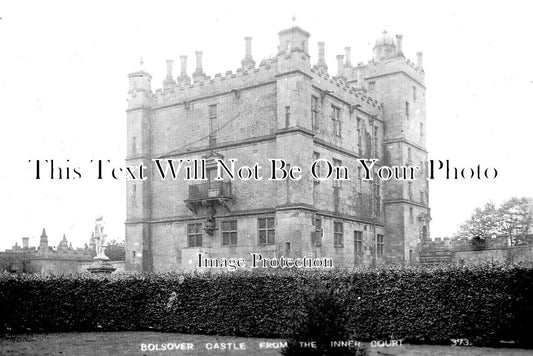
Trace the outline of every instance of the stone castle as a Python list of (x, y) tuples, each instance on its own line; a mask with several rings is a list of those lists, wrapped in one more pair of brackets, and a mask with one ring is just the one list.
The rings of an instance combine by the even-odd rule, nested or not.
[[(336, 75), (329, 74), (325, 58), (325, 44), (318, 41), (318, 60), (312, 64), (309, 49), (310, 34), (297, 26), (279, 32), (279, 44), (276, 55), (257, 64), (252, 56), (251, 38), (245, 37), (245, 54), (239, 69), (210, 77), (202, 69), (202, 52), (196, 52), (196, 67), (191, 79), (187, 71), (187, 56), (181, 56), (181, 71), (175, 80), (172, 73), (173, 60), (167, 60), (167, 75), (162, 88), (152, 92), (150, 74), (143, 70), (129, 74), (129, 102), (127, 110), (127, 166), (149, 166), (147, 180), (127, 180), (126, 269), (132, 271), (164, 271), (196, 268), (195, 257), (200, 253), (213, 258), (248, 257), (256, 251), (268, 257), (332, 257), (335, 266), (344, 267), (418, 261), (419, 244), (429, 237), (430, 210), (428, 206), (428, 183), (425, 177), (427, 157), (424, 71), (422, 67), (422, 53), (417, 53), (417, 63), (406, 58), (402, 49), (402, 35), (392, 38), (385, 30), (376, 41), (372, 59), (366, 63), (352, 64), (350, 48), (346, 46), (344, 55), (337, 55)], [(300, 181), (213, 180), (215, 159), (237, 159), (237, 166), (259, 162), (266, 166), (269, 158), (283, 158), (290, 166), (310, 167), (315, 160), (324, 159), (336, 166), (359, 167), (351, 173), (350, 181), (316, 180), (306, 173)], [(160, 179), (152, 159), (206, 159), (208, 179), (195, 181)], [(421, 167), (415, 180), (364, 180), (357, 159), (379, 159), (374, 167), (416, 165)]]
[[(48, 236), (45, 229), (43, 228), (38, 246), (29, 246), (30, 237), (22, 237), (22, 247), (17, 243), (10, 249), (0, 252), (0, 272), (18, 273), (16, 274), (29, 273), (47, 275), (54, 275), (80, 273), (87, 273), (87, 268), (91, 266), (94, 260), (95, 252), (95, 240), (93, 232), (89, 241), (89, 245), (85, 244), (84, 248), (73, 248), (72, 243), (69, 243), (65, 235), (56, 247), (50, 246)], [(124, 272), (125, 268), (125, 263), (123, 258), (117, 258), (116, 247), (115, 249), (114, 258), (111, 263), (117, 272)]]
[(83, 248), (73, 248), (71, 243), (68, 242), (65, 234), (56, 249), (49, 245), (47, 233), (43, 227), (40, 239), (39, 247), (29, 246), (29, 237), (22, 237), (22, 246), (19, 246), (17, 242), (11, 249), (0, 253), (0, 259), (3, 263), (0, 267), (8, 272), (21, 273), (35, 273), (47, 275), (52, 274), (64, 274), (80, 272), (80, 265), (84, 263), (90, 263), (93, 259), (92, 249), (87, 245)]

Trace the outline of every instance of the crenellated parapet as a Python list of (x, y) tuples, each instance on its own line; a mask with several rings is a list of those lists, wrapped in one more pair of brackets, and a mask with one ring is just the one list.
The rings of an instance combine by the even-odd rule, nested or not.
[(215, 95), (228, 94), (233, 94), (238, 98), (240, 90), (253, 86), (275, 81), (278, 73), (277, 58), (261, 62), (258, 68), (247, 69), (239, 68), (234, 71), (230, 70), (225, 72), (224, 74), (218, 73), (213, 77), (206, 75), (198, 79), (192, 84), (180, 82), (177, 86), (169, 88), (157, 89), (153, 97), (153, 108), (183, 103), (185, 106), (188, 102)]
[(359, 104), (359, 105), (381, 111), (383, 110), (383, 104), (372, 97), (366, 94), (364, 90), (358, 89), (348, 84), (343, 80), (331, 76), (327, 73), (315, 67), (314, 67), (309, 70), (314, 76), (314, 78), (318, 85), (324, 90), (329, 91), (340, 99), (348, 103), (355, 105)]
[(145, 91), (131, 93), (130, 106), (138, 102), (146, 103), (146, 99), (151, 98), (152, 109), (170, 105), (181, 104), (185, 105), (189, 102), (216, 95), (230, 94), (235, 95), (237, 99), (241, 90), (251, 87), (275, 82), (279, 76), (290, 73), (299, 72), (310, 77), (313, 82), (324, 90), (333, 93), (342, 100), (351, 104), (371, 107), (375, 110), (382, 110), (383, 105), (360, 89), (355, 88), (344, 81), (332, 76), (316, 67), (311, 67), (299, 51), (283, 52), (276, 57), (261, 61), (257, 68), (251, 69), (238, 68), (235, 72), (228, 70), (225, 74), (217, 73), (213, 77), (206, 75), (192, 84), (179, 83), (175, 86), (157, 89), (153, 95), (147, 96)]
[(186, 108), (191, 102), (216, 95), (233, 95), (238, 99), (241, 91), (258, 86), (276, 82), (281, 76), (300, 73), (311, 79), (314, 85), (319, 87), (325, 92), (330, 92), (348, 104), (367, 107), (370, 111), (383, 110), (383, 105), (371, 96), (359, 80), (354, 81), (355, 78), (365, 77), (380, 72), (382, 66), (389, 61), (395, 61), (398, 70), (409, 71), (410, 75), (416, 76), (423, 81), (423, 70), (401, 55), (382, 62), (371, 62), (367, 65), (359, 65), (355, 67), (351, 65), (351, 47), (345, 47), (345, 56), (339, 56), (338, 75), (334, 77), (328, 74), (324, 58), (324, 42), (319, 42), (319, 63), (311, 67), (308, 51), (309, 34), (297, 27), (280, 32), (280, 45), (276, 56), (262, 61), (256, 67), (251, 52), (251, 37), (245, 37), (245, 56), (241, 63), (241, 67), (232, 72), (232, 70), (210, 76), (202, 70), (202, 51), (196, 51), (196, 69), (192, 76), (193, 80), (188, 76), (186, 66), (187, 56), (180, 55), (181, 71), (176, 81), (172, 77), (172, 60), (167, 60), (167, 75), (161, 88), (152, 93), (151, 86), (151, 74), (141, 71), (130, 74), (130, 96), (128, 110), (143, 108), (157, 109), (163, 107), (183, 104)]
[(358, 66), (345, 68), (344, 71), (348, 83), (353, 83), (354, 85), (363, 86), (360, 78), (369, 78), (382, 76), (395, 73), (402, 72), (411, 77), (422, 85), (424, 85), (425, 79), (425, 73), (423, 69), (420, 65), (401, 55), (398, 55), (378, 62), (370, 61), (365, 65), (360, 63)]

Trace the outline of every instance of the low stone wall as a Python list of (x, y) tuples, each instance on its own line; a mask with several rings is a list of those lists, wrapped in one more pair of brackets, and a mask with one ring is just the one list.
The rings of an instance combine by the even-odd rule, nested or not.
[(517, 263), (526, 262), (533, 262), (533, 245), (525, 245), (523, 246), (518, 246), (493, 249), (472, 250), (454, 251), (452, 257), (452, 261), (457, 263), (464, 262), (474, 263), (495, 262)]
[(80, 265), (84, 263), (91, 263), (79, 259), (59, 258), (53, 259), (44, 257), (39, 259), (38, 255), (36, 258), (31, 258), (30, 262), (29, 273), (36, 273), (45, 275), (60, 274), (65, 274), (76, 273), (78, 270)]
[(426, 264), (453, 263), (484, 263), (491, 262), (516, 263), (533, 262), (533, 244), (528, 245), (497, 248), (471, 249), (424, 249), (419, 252), (419, 259), (421, 263)]

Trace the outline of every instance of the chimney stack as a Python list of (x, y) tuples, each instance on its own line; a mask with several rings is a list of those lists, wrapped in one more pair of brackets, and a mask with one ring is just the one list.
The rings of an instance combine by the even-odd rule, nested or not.
[(403, 54), (402, 41), (403, 43), (403, 35), (399, 34), (396, 35), (397, 49), (397, 53), (402, 54)]
[(196, 58), (196, 71), (202, 71), (203, 73), (202, 66), (202, 58), (203, 52), (201, 51), (197, 51), (195, 52)]
[(202, 63), (202, 56), (203, 52), (201, 51), (197, 51), (195, 52), (196, 58), (196, 69), (194, 73), (193, 74), (193, 80), (195, 81), (198, 79), (205, 77), (205, 73), (203, 72)]
[(181, 70), (180, 75), (178, 78), (178, 83), (181, 84), (185, 84), (190, 85), (190, 78), (187, 74), (187, 57), (186, 55), (182, 55), (180, 56)]
[(23, 250), (24, 249), (28, 249), (29, 247), (29, 237), (22, 237)]
[(168, 59), (166, 60), (167, 68), (167, 78), (172, 78), (172, 71), (173, 61), (172, 59)]
[(417, 63), (418, 67), (422, 68), (423, 64), (423, 53), (421, 52), (417, 52)]
[(318, 61), (316, 65), (316, 67), (320, 69), (325, 72), (327, 72), (328, 67), (325, 61), (325, 42), (318, 42)]
[(351, 61), (351, 47), (345, 47), (345, 66), (351, 67), (352, 66)]
[(164, 81), (163, 80), (163, 85), (164, 89), (167, 89), (176, 86), (176, 82), (173, 78), (172, 73), (173, 60), (169, 59), (166, 60), (167, 70), (167, 75)]
[(344, 62), (343, 64), (344, 55), (338, 55), (336, 56), (338, 69), (337, 74), (338, 79), (344, 79)]
[(253, 69), (255, 66), (255, 62), (253, 59), (251, 51), (251, 44), (252, 38), (250, 37), (246, 37), (244, 38), (245, 42), (245, 56), (241, 63), (243, 69)]

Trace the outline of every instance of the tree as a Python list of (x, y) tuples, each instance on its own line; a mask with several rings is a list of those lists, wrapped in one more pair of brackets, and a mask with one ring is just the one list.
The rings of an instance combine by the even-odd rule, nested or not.
[(30, 262), (29, 257), (27, 253), (15, 253), (5, 252), (0, 254), (0, 272), (4, 271), (6, 272), (29, 273), (29, 266)]
[(116, 240), (112, 240), (107, 247), (105, 251), (105, 253), (109, 258), (112, 261), (124, 261), (125, 259), (125, 251), (124, 242), (117, 242)]
[(508, 234), (510, 239), (510, 245), (514, 246), (527, 243), (527, 235), (530, 227), (533, 221), (533, 218), (527, 197), (519, 198), (513, 197), (502, 204), (498, 211), (501, 218), (501, 224), (503, 232)]
[(493, 234), (496, 234), (500, 232), (501, 218), (498, 214), (498, 210), (493, 202), (489, 200), (483, 208), (476, 208), (472, 216), (461, 225), (459, 231), (456, 235), (457, 237), (464, 238), (482, 243)]
[(466, 239), (471, 240), (474, 245), (478, 247), (484, 246), (485, 240), (496, 234), (500, 235), (504, 234), (509, 236), (511, 246), (528, 243), (526, 239), (533, 221), (532, 210), (528, 198), (518, 198), (514, 197), (504, 201), (497, 209), (494, 203), (490, 201), (482, 208), (476, 208), (471, 217), (461, 225), (459, 231), (453, 236), (457, 239)]

